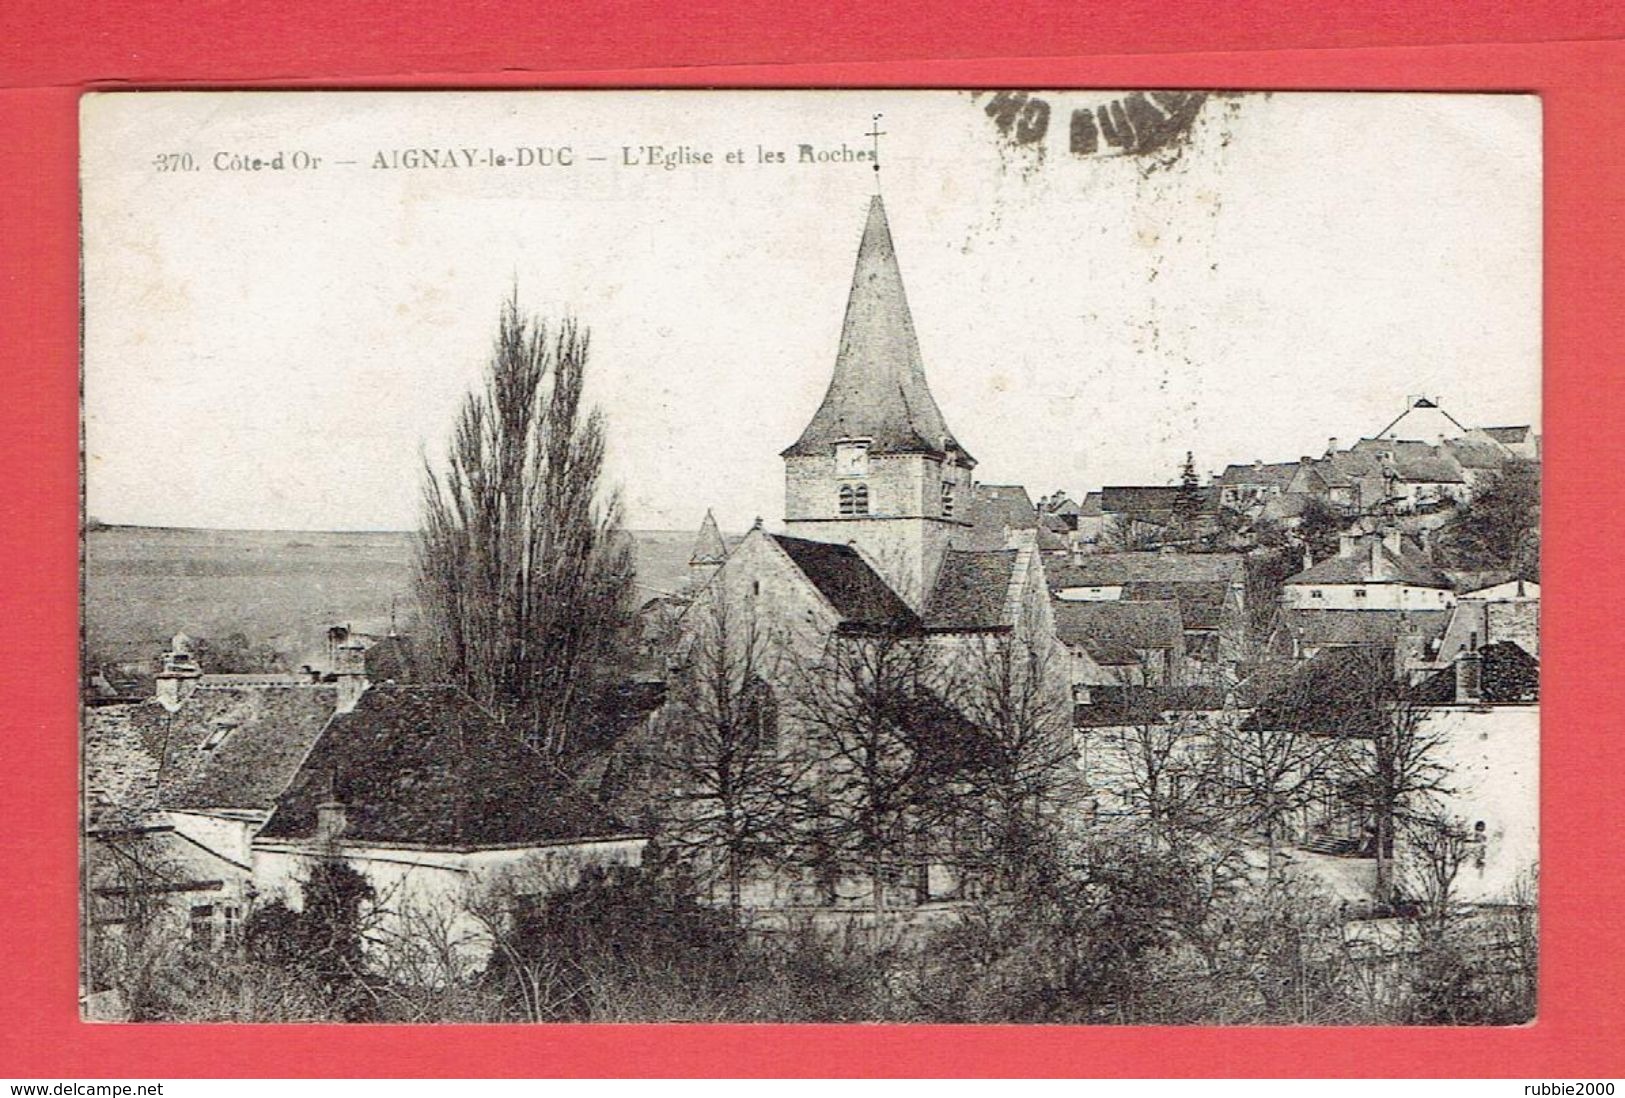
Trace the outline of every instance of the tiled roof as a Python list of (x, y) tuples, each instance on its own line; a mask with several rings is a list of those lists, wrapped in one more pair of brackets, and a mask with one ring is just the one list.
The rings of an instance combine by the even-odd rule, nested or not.
[(1368, 542), (1361, 542), (1351, 556), (1338, 553), (1285, 580), (1286, 585), (1321, 585), (1394, 583), (1448, 589), (1450, 585), (1448, 578), (1423, 555), (1407, 550), (1397, 554), (1385, 546), (1374, 547)]
[(1241, 554), (1227, 553), (1197, 554), (1190, 553), (1131, 552), (1084, 555), (1069, 564), (1049, 567), (1046, 572), (1051, 591), (1072, 587), (1115, 585), (1136, 582), (1186, 583), (1242, 582), (1245, 574), (1244, 558)]
[(978, 513), (975, 517), (978, 524), (985, 522), (1014, 529), (1033, 529), (1039, 525), (1037, 510), (1024, 486), (978, 484), (974, 486), (973, 491)]
[(406, 683), (420, 681), (423, 677), (416, 645), (411, 637), (397, 634), (386, 636), (365, 650), (363, 658), (366, 675), (370, 682), (379, 683), (389, 682)]
[(1123, 587), (1122, 598), (1129, 601), (1150, 602), (1174, 601), (1179, 607), (1183, 628), (1187, 630), (1216, 630), (1222, 625), (1229, 598), (1230, 584), (1225, 581), (1179, 582), (1157, 581), (1132, 581)]
[(783, 452), (783, 457), (826, 453), (838, 440), (858, 438), (870, 439), (872, 454), (905, 453), (943, 454), (949, 447), (959, 449), (929, 389), (894, 247), (881, 198), (872, 197), (851, 285), (836, 363), (825, 398), (798, 440)]
[(1300, 468), (1300, 462), (1252, 464), (1230, 464), (1214, 482), (1225, 487), (1247, 486), (1252, 487), (1276, 487), (1284, 491)]
[(132, 719), (140, 707), (137, 703), (94, 707), (84, 710), (82, 741), (83, 747), (84, 789), (90, 825), (95, 826), (128, 825), (159, 808), (159, 743), (149, 743), (139, 721)]
[(335, 797), (347, 807), (344, 837), (348, 841), (457, 847), (563, 842), (625, 835), (627, 829), (581, 790), (572, 780), (465, 694), (451, 686), (375, 686), (364, 693), (351, 712), (335, 715), (301, 767), (259, 836), (264, 839), (308, 839), (315, 835), (317, 805)]
[(1496, 442), (1509, 445), (1523, 443), (1528, 439), (1532, 432), (1530, 425), (1514, 426), (1486, 427), (1481, 430)]
[(1290, 637), (1294, 637), (1309, 647), (1329, 647), (1390, 644), (1404, 635), (1417, 634), (1426, 637), (1442, 636), (1450, 615), (1449, 610), (1317, 610), (1283, 609), (1278, 614), (1279, 627)]
[(1208, 686), (1183, 687), (1105, 686), (1090, 688), (1090, 702), (1074, 706), (1074, 728), (1094, 728), (1163, 723), (1166, 715), (1193, 712), (1210, 712), (1224, 707), (1223, 690)]
[(1469, 469), (1499, 469), (1506, 463), (1508, 456), (1507, 452), (1495, 443), (1469, 439), (1452, 439), (1445, 442), (1445, 448), (1461, 467)]
[(780, 535), (770, 535), (796, 566), (832, 605), (846, 627), (865, 629), (917, 628), (919, 619), (852, 546), (813, 541)]
[(1051, 599), (1057, 637), (1067, 644), (1084, 647), (1099, 663), (1115, 665), (1135, 661), (1125, 659), (1125, 653), (1147, 650), (1175, 650), (1182, 645), (1183, 631), (1179, 606), (1173, 602), (1073, 601)]
[(1102, 491), (1093, 491), (1086, 494), (1078, 512), (1080, 517), (1098, 517), (1103, 514), (1102, 505)]
[(1168, 513), (1172, 511), (1180, 488), (1173, 486), (1109, 486), (1101, 490), (1101, 508), (1103, 513), (1113, 514)]
[[(1385, 726), (1388, 703), (1399, 698), (1403, 689), (1395, 680), (1393, 668), (1394, 653), (1391, 647), (1374, 646), (1326, 649), (1286, 673), (1257, 705), (1242, 726), (1246, 729), (1271, 729), (1328, 735), (1366, 736)], [(1419, 701), (1447, 702), (1447, 697), (1434, 697), (1432, 688), (1412, 694)]]
[(1399, 480), (1411, 483), (1463, 483), (1462, 467), (1447, 455), (1435, 454), (1412, 456), (1398, 455), (1393, 462), (1393, 471)]
[(134, 705), (98, 708), (86, 715), (87, 742), (105, 741), (131, 747), (139, 741), (157, 769), (156, 789), (143, 777), (126, 779), (98, 771), (103, 757), (113, 766), (114, 755), (87, 757), (87, 785), (117, 784), (128, 790), (147, 789), (151, 807), (268, 809), (286, 786), (335, 707), (335, 690), (329, 685), (200, 687), (173, 713), (152, 698)]
[(948, 550), (923, 613), (926, 628), (932, 630), (957, 631), (1000, 629), (1011, 625), (1005, 614), (1012, 571), (1018, 558), (1017, 550), (972, 551)]

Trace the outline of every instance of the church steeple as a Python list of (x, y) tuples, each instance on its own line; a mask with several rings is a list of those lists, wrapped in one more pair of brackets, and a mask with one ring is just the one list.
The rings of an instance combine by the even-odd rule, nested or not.
[(727, 551), (712, 511), (708, 509), (703, 520), (696, 539), (689, 562), (691, 566), (720, 565), (726, 561)]
[(942, 457), (952, 453), (966, 467), (974, 463), (954, 439), (927, 385), (924, 368), (882, 199), (876, 194), (871, 200), (848, 299), (840, 345), (830, 385), (821, 404), (799, 439), (782, 453), (782, 457), (805, 456), (826, 452), (839, 440), (867, 439), (869, 454), (925, 454)]
[(824, 399), (799, 439), (782, 453), (786, 469), (786, 530), (795, 537), (855, 545), (892, 588), (912, 609), (920, 610), (946, 549), (967, 529), (973, 459), (958, 445), (930, 392), (882, 200), (872, 197), (852, 280), (834, 372)]

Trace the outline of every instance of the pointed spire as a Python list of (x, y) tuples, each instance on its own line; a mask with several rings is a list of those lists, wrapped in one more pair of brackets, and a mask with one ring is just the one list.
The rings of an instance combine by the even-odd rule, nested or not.
[[(841, 439), (869, 439), (871, 453), (919, 453), (939, 455), (958, 447), (928, 387), (923, 364), (882, 199), (876, 194), (870, 201), (868, 218), (858, 252), (834, 374), (822, 403), (798, 441), (782, 453), (785, 457), (820, 453)], [(972, 460), (960, 450), (962, 460)]]
[(719, 565), (725, 562), (727, 550), (712, 511), (708, 509), (700, 527), (689, 563), (694, 566), (707, 565)]

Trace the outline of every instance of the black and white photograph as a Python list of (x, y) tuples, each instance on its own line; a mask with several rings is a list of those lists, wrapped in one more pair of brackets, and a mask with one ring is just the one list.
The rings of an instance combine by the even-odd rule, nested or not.
[(1074, 90), (101, 92), (81, 100), (82, 304), (81, 1018), (94, 1022), (557, 1023), (715, 1022), (1277, 1026), (1521, 1026), (1537, 1019), (1539, 883), (1542, 113), (1535, 95)]

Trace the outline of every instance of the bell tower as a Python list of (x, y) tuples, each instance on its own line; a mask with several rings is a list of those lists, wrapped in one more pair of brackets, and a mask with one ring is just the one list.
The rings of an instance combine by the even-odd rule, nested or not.
[(786, 530), (790, 535), (820, 541), (855, 544), (911, 608), (920, 610), (950, 539), (970, 527), (972, 457), (958, 444), (930, 392), (882, 199), (877, 194), (871, 199), (847, 304), (839, 349), (828, 391), (800, 438), (782, 453), (786, 467)]

